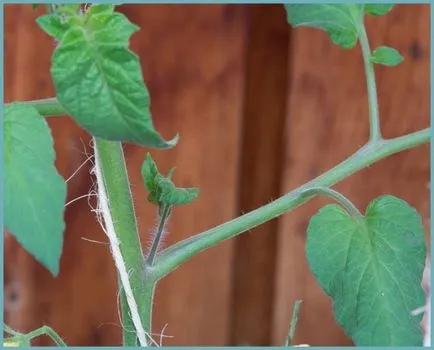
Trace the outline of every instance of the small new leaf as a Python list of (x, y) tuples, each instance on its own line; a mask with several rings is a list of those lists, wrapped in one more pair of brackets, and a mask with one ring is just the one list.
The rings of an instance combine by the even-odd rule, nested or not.
[(4, 118), (4, 164), (5, 168), (4, 191), (4, 211), (6, 228), (17, 240), (23, 248), (45, 266), (54, 275), (58, 274), (60, 257), (62, 252), (63, 236), (65, 225), (63, 217), (66, 194), (66, 185), (64, 180), (58, 173), (54, 165), (55, 157), (52, 138), (49, 127), (45, 119), (41, 117), (34, 108), (23, 104), (14, 103), (6, 107)]
[(397, 50), (386, 46), (382, 46), (377, 48), (373, 51), (373, 52), (371, 56), (371, 61), (376, 64), (379, 64), (387, 66), (396, 66), (401, 63), (404, 59)]
[(395, 4), (365, 4), (364, 9), (364, 11), (366, 14), (379, 16), (384, 15), (391, 11), (393, 9), (394, 5)]
[(288, 22), (294, 27), (302, 26), (316, 28), (326, 31), (334, 43), (344, 48), (352, 48), (356, 45), (359, 35), (359, 28), (363, 23), (363, 5), (357, 4), (285, 4)]
[(141, 172), (144, 182), (145, 186), (148, 191), (148, 201), (159, 206), (160, 190), (158, 186), (157, 183), (158, 178), (163, 176), (159, 172), (155, 162), (152, 158), (150, 154), (148, 153), (144, 162), (142, 165)]
[(142, 166), (141, 171), (145, 186), (148, 191), (148, 201), (161, 207), (169, 205), (179, 205), (186, 204), (193, 201), (198, 197), (199, 191), (197, 188), (177, 188), (171, 180), (171, 177), (175, 169), (173, 167), (165, 178), (158, 170), (156, 164), (148, 152), (148, 154)]
[(421, 219), (417, 211), (401, 199), (391, 196), (382, 196), (370, 203), (362, 220), (351, 217), (344, 209), (337, 205), (328, 205), (321, 209), (311, 220), (308, 227), (307, 248), (307, 258), (311, 269), (322, 288), (333, 300), (333, 307), (336, 320), (344, 329), (347, 335), (351, 337), (357, 346), (422, 346), (421, 316), (412, 316), (412, 311), (424, 304), (425, 298), (421, 283), (424, 268), (426, 252), (425, 236)]
[(161, 191), (160, 202), (169, 205), (180, 205), (189, 203), (193, 201), (198, 197), (199, 191), (197, 188), (177, 188), (170, 179), (162, 177), (158, 179), (158, 185)]

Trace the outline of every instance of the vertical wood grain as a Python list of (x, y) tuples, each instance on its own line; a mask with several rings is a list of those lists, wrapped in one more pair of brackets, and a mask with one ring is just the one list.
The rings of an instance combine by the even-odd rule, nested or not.
[[(239, 185), (239, 203), (240, 215), (267, 203), (278, 196), (280, 192), (283, 153), (282, 152), (283, 132), (286, 113), (289, 28), (287, 24), (284, 8), (280, 5), (254, 5), (248, 8), (249, 26), (245, 70), (246, 84), (244, 100), (243, 135), (241, 169)], [(270, 344), (276, 264), (276, 256), (277, 220), (273, 220), (235, 239), (235, 258), (233, 262), (233, 293), (231, 330), (232, 336), (231, 345), (265, 346)]]
[[(300, 28), (293, 31), (291, 55), (288, 120), (286, 130), (286, 152), (283, 187), (285, 191), (295, 188), (335, 165), (351, 154), (367, 141), (369, 131), (367, 101), (363, 64), (359, 49), (343, 50), (333, 45), (325, 33), (317, 30)], [(396, 68), (376, 67), (382, 131), (385, 137), (394, 137), (429, 126), (429, 5), (397, 5), (391, 13), (383, 17), (368, 17), (367, 28), (372, 48), (382, 45), (387, 45), (397, 48), (405, 57), (405, 62)], [(274, 318), (274, 344), (282, 344), (286, 336), (294, 300), (303, 299), (295, 342), (306, 343), (316, 346), (335, 346), (352, 344), (334, 322), (330, 300), (320, 288), (309, 271), (305, 255), (305, 240), (308, 221), (327, 200), (315, 199), (291, 213), (280, 218), (278, 246), (278, 263)], [(363, 211), (371, 200), (383, 194), (392, 194), (407, 201), (417, 209), (425, 219), (429, 217), (429, 146), (425, 145), (384, 160), (350, 177), (335, 187)]]

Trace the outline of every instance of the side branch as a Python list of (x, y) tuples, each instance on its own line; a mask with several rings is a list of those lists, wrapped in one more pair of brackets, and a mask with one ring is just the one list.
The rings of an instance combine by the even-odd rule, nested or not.
[(313, 187), (329, 187), (358, 171), (392, 154), (430, 142), (430, 127), (423, 130), (392, 139), (386, 140), (371, 141), (346, 160), (323, 174), (289, 193), (266, 205), (230, 221), (184, 240), (162, 251), (157, 256), (154, 268), (155, 278), (161, 279), (185, 262), (204, 250), (213, 246), (223, 241), (238, 235), (294, 209), (314, 197), (315, 194), (306, 195), (305, 191)]

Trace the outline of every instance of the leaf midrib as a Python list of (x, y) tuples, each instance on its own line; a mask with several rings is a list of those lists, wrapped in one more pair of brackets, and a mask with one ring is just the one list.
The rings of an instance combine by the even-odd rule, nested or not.
[[(106, 79), (106, 75), (100, 61), (103, 59), (101, 55), (97, 49), (99, 47), (99, 43), (96, 42), (93, 37), (93, 31), (88, 32), (87, 27), (79, 27), (83, 33), (84, 42), (86, 43), (89, 48), (97, 68), (98, 68), (99, 74), (109, 94), (112, 105), (115, 106), (118, 118), (117, 119), (126, 126), (129, 132), (133, 135), (136, 140), (140, 140), (141, 139), (140, 135), (137, 135), (134, 128), (126, 120), (129, 116), (121, 112), (118, 107), (118, 103), (115, 96), (113, 96), (112, 86)], [(109, 44), (118, 49), (123, 49), (129, 51), (122, 46), (117, 44)], [(137, 118), (131, 117), (133, 123)], [(131, 104), (130, 98), (127, 98), (128, 102)], [(135, 110), (136, 107), (133, 102), (132, 104)]]

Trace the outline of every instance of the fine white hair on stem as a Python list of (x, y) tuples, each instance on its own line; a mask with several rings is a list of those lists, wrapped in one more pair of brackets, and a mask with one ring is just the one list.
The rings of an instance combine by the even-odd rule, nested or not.
[(86, 155), (87, 158), (86, 159), (73, 173), (69, 176), (67, 180), (64, 181), (67, 183), (80, 171), (80, 170), (87, 162), (93, 158), (93, 155), (88, 156)]
[(78, 200), (84, 198), (88, 198), (92, 196), (97, 196), (97, 194), (92, 192), (89, 193), (84, 195), (82, 195), (73, 199), (65, 204), (65, 208), (66, 207)]
[(110, 243), (111, 252), (120, 277), (121, 283), (124, 289), (128, 305), (131, 313), (131, 317), (135, 328), (137, 337), (141, 346), (148, 346), (147, 335), (140, 318), (137, 303), (136, 303), (123, 257), (120, 250), (120, 243), (116, 234), (110, 210), (102, 173), (100, 168), (98, 151), (96, 147), (94, 147), (95, 159), (95, 166), (92, 170), (96, 177), (98, 193), (98, 203), (97, 218), (108, 238)]
[(166, 328), (168, 325), (169, 324), (165, 324), (161, 332), (160, 337), (160, 347), (162, 347), (162, 343), (164, 338), (173, 338), (173, 336), (170, 336), (164, 335), (164, 332)]
[(81, 239), (92, 243), (95, 243), (103, 245), (107, 245), (110, 243), (104, 242), (103, 242), (95, 240), (90, 239), (85, 237), (81, 237)]

